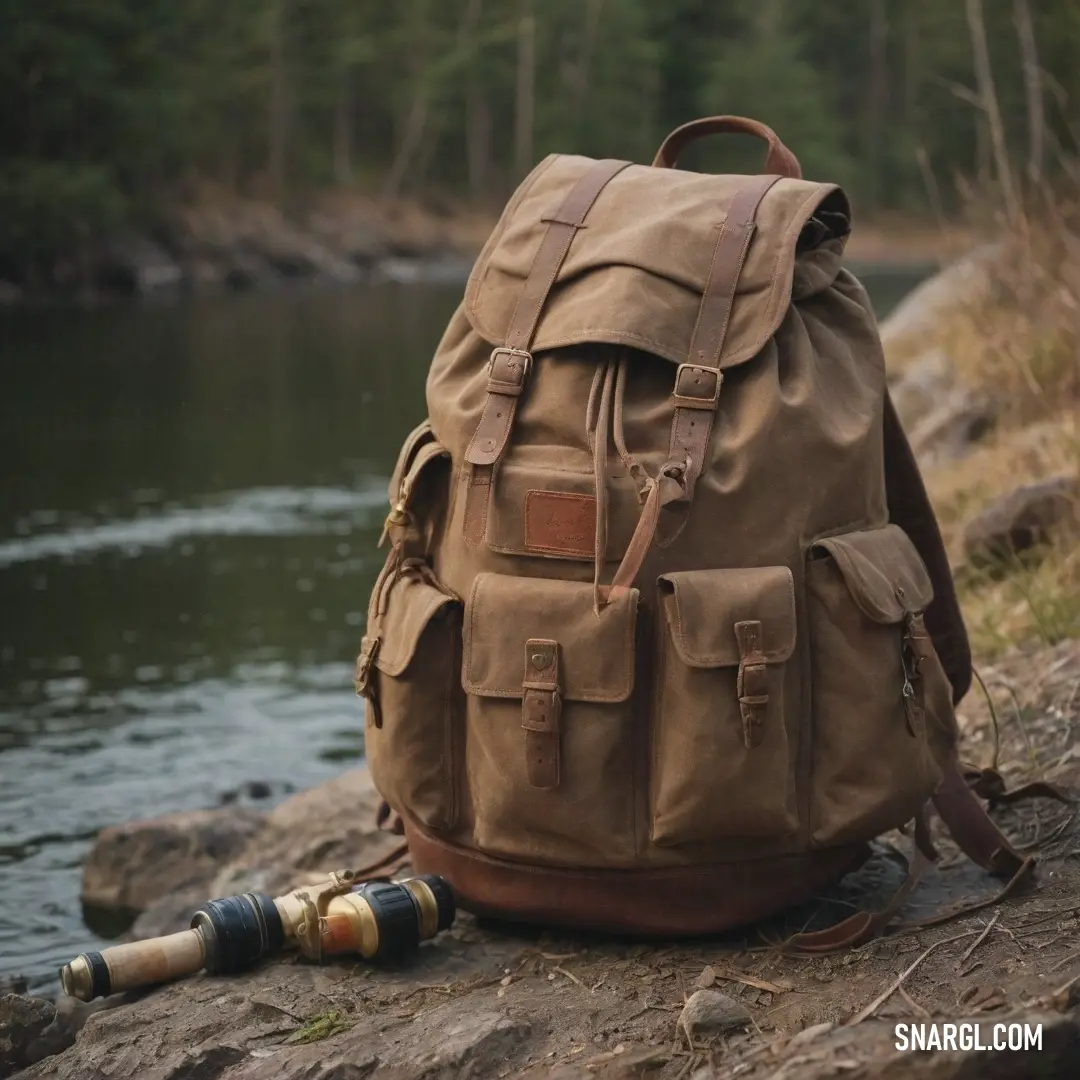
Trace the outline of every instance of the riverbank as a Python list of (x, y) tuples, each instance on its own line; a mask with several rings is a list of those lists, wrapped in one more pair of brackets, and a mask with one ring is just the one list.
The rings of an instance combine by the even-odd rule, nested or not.
[(347, 286), (367, 281), (419, 282), (464, 279), (495, 218), (451, 203), (398, 200), (389, 204), (358, 196), (324, 195), (287, 209), (267, 202), (218, 196), (164, 213), (154, 227), (119, 233), (57, 261), (43, 284), (0, 281), (0, 305), (60, 299), (89, 303), (125, 298), (263, 290), (301, 282)]
[[(497, 219), (497, 210), (483, 211), (446, 199), (381, 201), (353, 194), (327, 193), (286, 209), (267, 202), (217, 196), (163, 215), (155, 227), (117, 234), (87, 249), (59, 259), (43, 285), (0, 280), (0, 306), (59, 299), (93, 303), (131, 297), (238, 292), (279, 287), (300, 282), (334, 285), (384, 281), (407, 283), (464, 279)], [(929, 271), (965, 248), (966, 233), (918, 220), (886, 218), (857, 225), (847, 249), (850, 261), (870, 267)]]
[[(62, 1080), (105, 1075), (164, 1080), (191, 1077), (231, 1080), (318, 1080), (530, 1077), (536, 1080), (792, 1078), (925, 1076), (934, 1080), (970, 1075), (971, 1053), (911, 1054), (895, 1046), (895, 1024), (933, 1020), (978, 1023), (988, 1042), (994, 1024), (1041, 1024), (1041, 1051), (979, 1053), (980, 1074), (1010, 1079), (1072, 1077), (1080, 1060), (1080, 955), (1076, 951), (1080, 830), (1073, 807), (1043, 800), (999, 807), (994, 815), (1016, 845), (1040, 859), (1037, 885), (991, 909), (929, 928), (903, 931), (835, 957), (790, 957), (768, 944), (812, 919), (835, 920), (856, 904), (878, 906), (903, 876), (887, 847), (815, 905), (758, 928), (701, 942), (636, 943), (588, 935), (501, 926), (460, 913), (454, 927), (423, 947), (414, 961), (392, 968), (345, 961), (316, 966), (285, 957), (237, 978), (198, 976), (147, 993), (123, 995), (95, 1006), (10, 997), (0, 1001), (0, 1026), (22, 1016), (22, 1061), (50, 1053), (20, 1075), (25, 1080)], [(85, 869), (85, 886), (97, 901), (138, 898), (144, 909), (128, 936), (145, 937), (182, 929), (201, 900), (253, 888), (279, 893), (334, 867), (367, 863), (385, 853), (396, 841), (374, 827), (375, 791), (362, 768), (288, 800), (257, 821), (225, 809), (121, 826), (103, 833)], [(1026, 724), (996, 732), (986, 703), (972, 695), (962, 715), (966, 756), (986, 762), (993, 747), (1010, 787), (1039, 777), (1077, 791), (1080, 763), (1071, 752), (1080, 731), (1080, 643), (1070, 642), (1051, 650), (1021, 651), (982, 672), (989, 683), (1015, 686)], [(940, 837), (941, 861), (909, 901), (900, 921), (918, 920), (993, 893), (999, 886)], [(184, 846), (188, 858), (155, 866), (149, 851)], [(211, 852), (238, 845), (239, 852), (216, 860)], [(884, 839), (904, 849), (908, 840), (891, 835)]]

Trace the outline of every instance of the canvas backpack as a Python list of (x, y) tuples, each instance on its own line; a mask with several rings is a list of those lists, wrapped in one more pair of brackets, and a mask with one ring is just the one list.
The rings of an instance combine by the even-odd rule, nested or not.
[[(1015, 884), (1032, 869), (987, 817), (958, 761), (954, 706), (969, 688), (971, 656), (939, 531), (909, 446), (888, 397), (881, 344), (868, 294), (842, 263), (851, 210), (840, 187), (803, 180), (797, 159), (769, 128), (750, 119), (719, 117), (691, 122), (669, 135), (650, 166), (553, 154), (518, 187), (479, 257), (429, 368), (426, 420), (404, 442), (390, 485), (389, 556), (373, 590), (355, 678), (366, 703), (366, 752), (373, 780), (404, 836), (416, 871), (445, 875), (466, 910), (510, 919), (625, 932), (697, 935), (751, 922), (810, 898), (866, 860), (871, 839), (914, 820), (916, 841), (908, 881), (884, 911), (859, 913), (828, 930), (799, 936), (800, 947), (825, 950), (879, 934), (933, 855), (923, 811), (930, 799), (962, 848), (985, 868)], [(703, 135), (756, 134), (768, 144), (765, 175), (706, 175), (674, 168), (680, 150)]]

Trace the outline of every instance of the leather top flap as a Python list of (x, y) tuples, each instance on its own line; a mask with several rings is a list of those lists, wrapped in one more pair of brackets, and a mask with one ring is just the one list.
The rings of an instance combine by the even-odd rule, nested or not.
[(867, 617), (878, 623), (890, 624), (902, 621), (906, 614), (925, 612), (934, 598), (933, 587), (925, 566), (912, 541), (899, 526), (891, 524), (883, 528), (850, 533), (821, 540), (813, 545), (812, 554), (823, 552), (832, 557), (857, 605)]
[(465, 611), (462, 679), (466, 692), (483, 696), (522, 698), (526, 669), (526, 642), (532, 639), (549, 639), (558, 643), (559, 694), (563, 699), (596, 702), (620, 702), (628, 699), (634, 687), (635, 661), (634, 639), (639, 592), (634, 588), (595, 613), (593, 605), (593, 587), (589, 583), (516, 577), (485, 573), (476, 577)]
[(763, 660), (767, 663), (783, 663), (793, 655), (796, 639), (796, 612), (793, 577), (789, 567), (770, 567), (687, 571), (663, 575), (659, 579), (661, 602), (675, 648), (681, 660), (688, 666), (704, 668), (739, 665), (741, 659), (735, 624), (746, 621), (760, 621)]
[[(588, 342), (605, 342), (638, 348), (680, 363), (686, 361), (720, 228), (737, 193), (749, 181), (747, 176), (701, 174), (680, 170), (630, 164), (605, 185), (575, 237), (543, 309), (532, 351)], [(799, 290), (813, 292), (829, 286), (839, 272), (850, 216), (846, 197), (837, 186), (784, 178), (770, 189), (757, 209), (757, 226), (740, 276), (720, 365), (727, 369), (756, 355), (777, 330), (790, 301), (799, 245)], [(515, 193), (472, 271), (465, 295), (465, 311), (476, 332), (493, 345), (504, 345), (514, 309), (547, 227), (544, 218), (556, 212), (572, 187), (594, 163), (590, 158), (554, 154), (540, 163)], [(822, 212), (813, 227), (807, 225), (820, 207)]]
[(400, 676), (413, 659), (420, 637), (433, 618), (444, 610), (448, 605), (460, 603), (454, 596), (435, 587), (418, 574), (406, 569), (391, 588), (381, 626), (381, 639), (374, 663), (379, 670), (392, 677)]

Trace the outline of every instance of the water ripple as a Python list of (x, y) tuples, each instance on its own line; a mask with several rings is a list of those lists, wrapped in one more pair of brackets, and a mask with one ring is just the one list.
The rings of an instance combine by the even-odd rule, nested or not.
[(58, 531), (51, 531), (0, 542), (0, 567), (51, 558), (91, 554), (115, 548), (136, 555), (144, 548), (167, 546), (187, 537), (226, 536), (288, 536), (342, 532), (375, 524), (386, 505), (385, 481), (374, 479), (360, 489), (265, 487), (225, 494), (196, 507), (175, 509), (131, 519)]

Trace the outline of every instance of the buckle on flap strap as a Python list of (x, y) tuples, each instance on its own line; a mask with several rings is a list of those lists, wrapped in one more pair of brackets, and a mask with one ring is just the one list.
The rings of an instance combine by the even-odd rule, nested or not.
[(530, 351), (503, 346), (493, 349), (488, 362), (488, 392), (519, 396), (531, 373), (533, 358)]
[(718, 369), (687, 363), (683, 363), (678, 366), (672, 398), (677, 407), (706, 410), (715, 410), (718, 404), (723, 378), (722, 372)]

